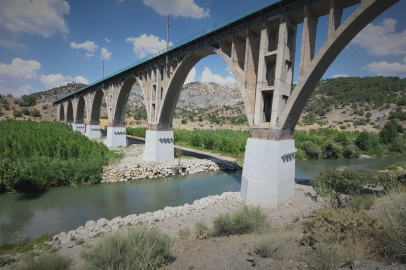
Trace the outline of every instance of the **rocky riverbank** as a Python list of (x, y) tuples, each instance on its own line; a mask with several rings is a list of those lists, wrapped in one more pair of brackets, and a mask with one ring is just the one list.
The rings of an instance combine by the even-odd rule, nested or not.
[(177, 174), (185, 175), (198, 173), (202, 172), (224, 170), (237, 170), (242, 168), (235, 162), (217, 159), (199, 159), (193, 158), (191, 159), (174, 160), (165, 162), (137, 162), (121, 163), (104, 167), (103, 172), (102, 183), (110, 183), (131, 181), (149, 178), (158, 178), (170, 176)]
[(58, 244), (65, 245), (69, 244), (73, 246), (74, 241), (81, 239), (86, 242), (93, 238), (105, 233), (114, 232), (125, 226), (131, 226), (145, 224), (151, 225), (172, 217), (186, 216), (192, 213), (198, 212), (208, 207), (208, 206), (218, 204), (227, 200), (230, 203), (242, 204), (243, 200), (239, 192), (225, 192), (221, 195), (209, 196), (193, 202), (193, 204), (186, 204), (182, 206), (174, 207), (166, 207), (162, 210), (137, 215), (135, 214), (124, 217), (116, 217), (109, 221), (108, 219), (102, 218), (96, 221), (92, 220), (87, 222), (84, 226), (81, 226), (75, 230), (72, 230), (67, 233), (66, 232), (62, 232), (54, 236), (46, 244), (58, 246)]

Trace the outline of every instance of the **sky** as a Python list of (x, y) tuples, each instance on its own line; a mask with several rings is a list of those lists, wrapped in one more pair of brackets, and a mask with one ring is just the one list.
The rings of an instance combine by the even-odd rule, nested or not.
[[(170, 15), (170, 42), (175, 43), (260, 2), (259, 0), (79, 0), (0, 0), (0, 94), (11, 94), (16, 97), (22, 95), (46, 90), (74, 81), (87, 84), (103, 78), (103, 61), (106, 76), (166, 47), (167, 15)], [(339, 77), (357, 76), (361, 77), (378, 75), (406, 77), (406, 1), (402, 0), (383, 13), (370, 24), (343, 50), (324, 75), (323, 79)], [(185, 83), (200, 81), (214, 82), (223, 85), (235, 83), (235, 79), (225, 63), (218, 55), (212, 55), (200, 60), (191, 71)], [(327, 38), (328, 15), (319, 19), (316, 41), (316, 54)], [(294, 82), (297, 81), (302, 27), (300, 23), (297, 34), (295, 72)], [(356, 7), (344, 9), (342, 22), (354, 11)]]

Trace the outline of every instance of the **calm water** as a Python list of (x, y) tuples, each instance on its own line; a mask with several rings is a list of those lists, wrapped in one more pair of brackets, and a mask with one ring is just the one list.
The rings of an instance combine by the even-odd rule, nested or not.
[[(195, 200), (211, 195), (218, 195), (226, 191), (240, 191), (241, 171), (226, 172), (220, 171), (187, 176), (176, 176), (160, 179), (110, 184), (102, 184), (86, 187), (65, 187), (55, 188), (39, 194), (6, 194), (0, 195), (0, 236), (3, 240), (11, 241), (7, 235), (11, 232), (20, 231), (23, 235), (34, 237), (47, 232), (54, 232), (69, 231), (83, 225), (89, 220), (96, 220), (103, 217), (109, 219), (116, 217), (155, 211), (168, 206), (176, 206), (191, 203)], [(323, 169), (327, 166), (337, 167), (346, 166), (352, 170), (361, 170), (374, 171), (385, 167), (390, 164), (406, 161), (406, 156), (393, 156), (377, 159), (349, 159), (306, 161), (296, 162), (296, 179), (312, 179)]]

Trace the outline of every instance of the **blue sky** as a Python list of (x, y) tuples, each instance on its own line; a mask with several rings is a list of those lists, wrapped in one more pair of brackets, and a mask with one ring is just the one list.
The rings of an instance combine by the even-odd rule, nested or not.
[[(171, 21), (170, 42), (175, 43), (249, 7), (260, 2), (259, 0), (90, 0), (0, 0), (0, 94), (10, 93), (16, 96), (46, 90), (74, 80), (84, 83), (90, 83), (102, 78), (102, 62), (105, 58), (105, 74), (107, 75), (135, 62), (149, 54), (166, 47), (167, 14)], [(325, 74), (323, 78), (330, 78), (340, 76), (373, 76), (377, 75), (406, 77), (406, 18), (403, 13), (406, 9), (406, 1), (400, 1), (377, 18), (361, 32), (339, 56)], [(187, 81), (211, 81), (223, 84), (233, 83), (234, 79), (228, 70), (224, 61), (219, 56), (209, 56), (198, 63), (192, 71)], [(319, 19), (316, 43), (316, 52), (327, 39), (328, 15)], [(297, 53), (294, 81), (297, 81), (302, 25), (298, 25)], [(355, 7), (344, 10), (343, 20), (350, 15)]]

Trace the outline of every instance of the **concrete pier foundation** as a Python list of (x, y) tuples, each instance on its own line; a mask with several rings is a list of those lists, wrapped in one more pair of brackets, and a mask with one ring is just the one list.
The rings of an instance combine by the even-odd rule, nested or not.
[(151, 161), (155, 162), (164, 161), (169, 161), (174, 159), (174, 142), (173, 131), (155, 131), (147, 130), (146, 132), (145, 149), (143, 153), (143, 161)]
[(104, 142), (105, 145), (109, 147), (127, 146), (126, 128), (124, 127), (108, 127), (107, 130), (107, 138)]
[(73, 123), (72, 125), (71, 123), (73, 131), (80, 131), (83, 135), (85, 132), (85, 124), (77, 124)]
[(100, 125), (86, 125), (86, 131), (85, 135), (90, 139), (94, 139), (102, 137), (101, 136), (101, 129)]
[(295, 147), (294, 140), (288, 140), (274, 141), (249, 138), (247, 142), (242, 176), (241, 189), (241, 195), (247, 203), (263, 204), (275, 206), (281, 205), (294, 196), (295, 172)]

